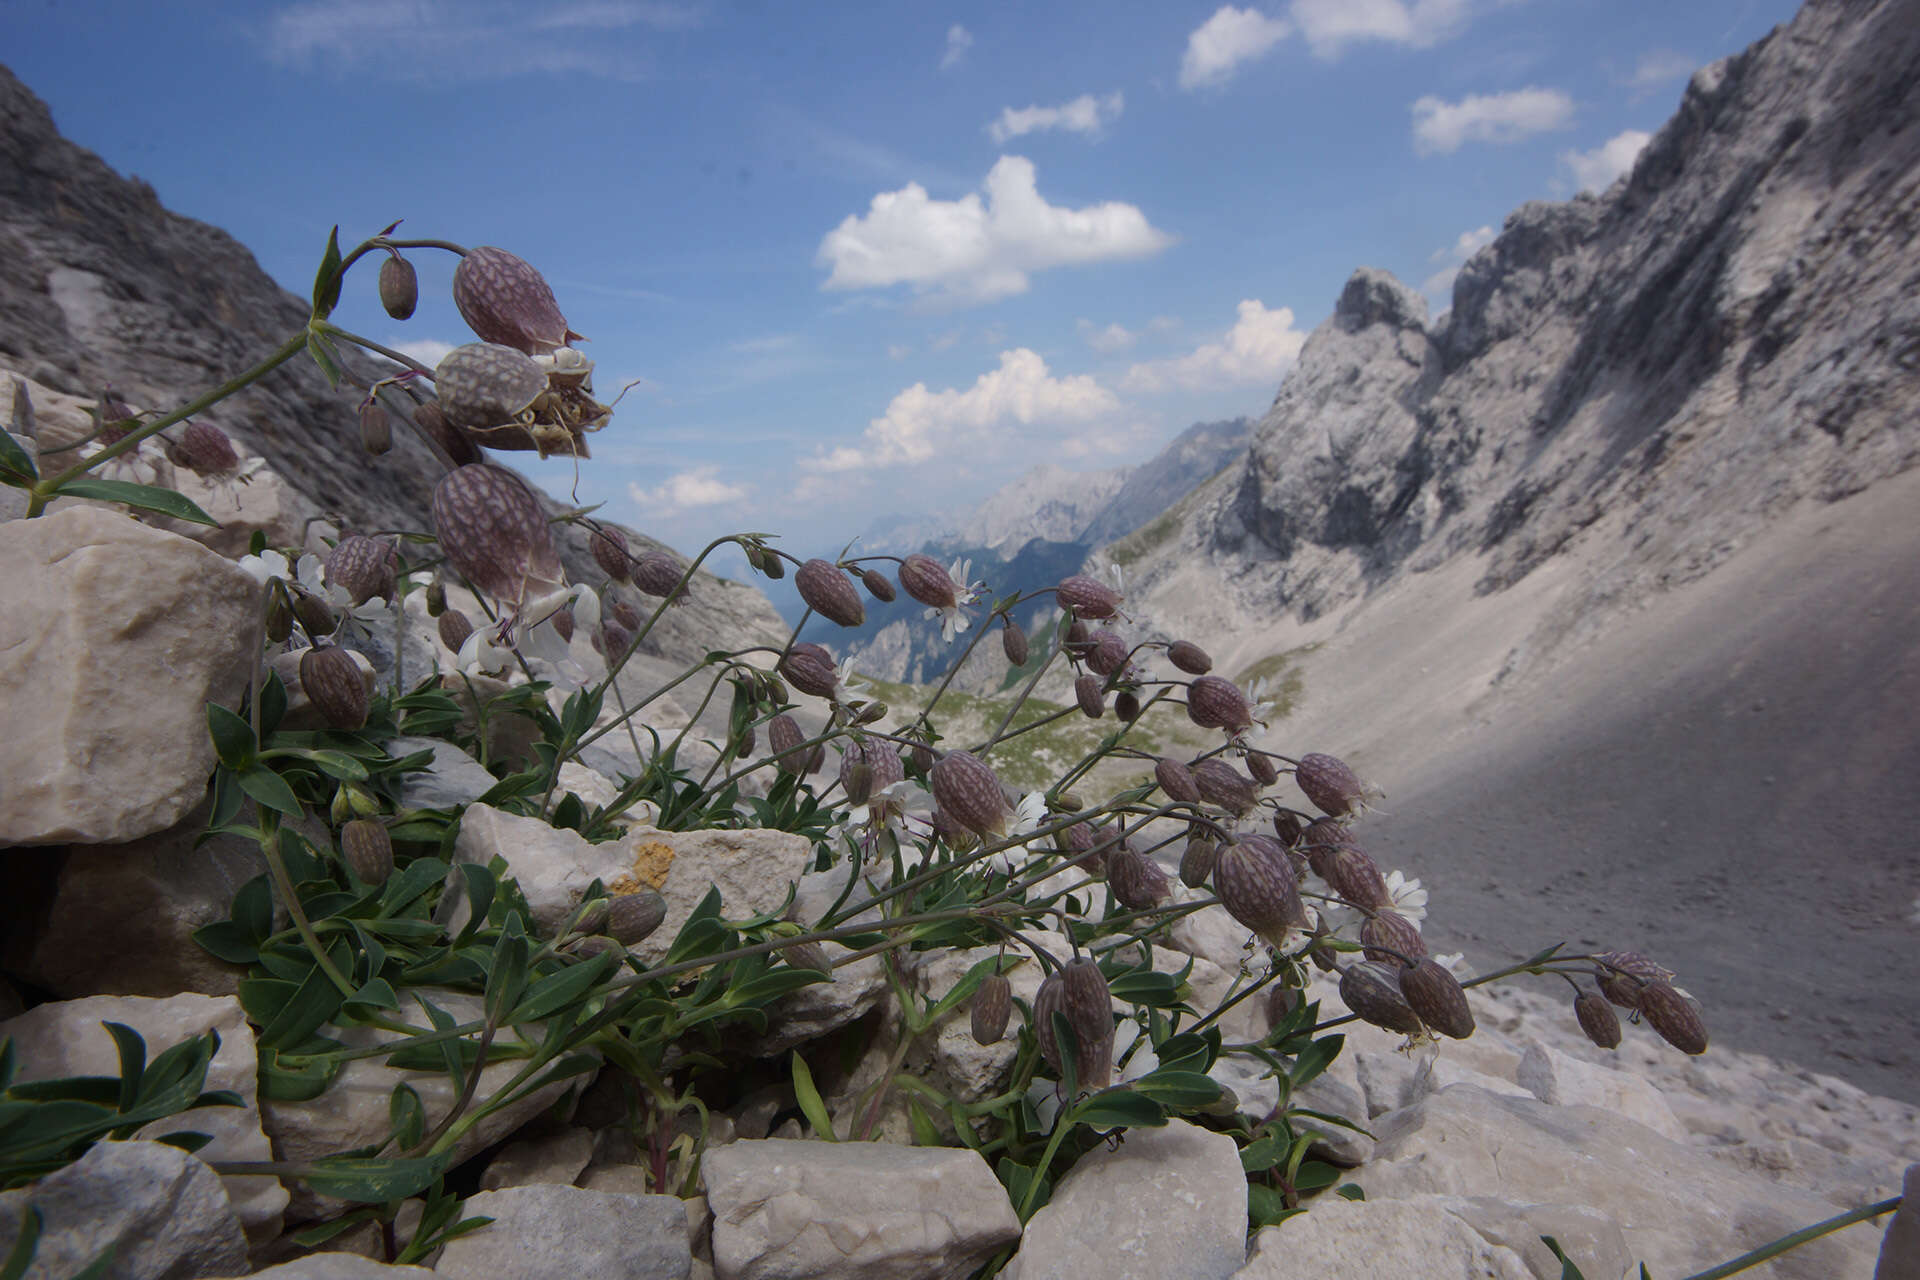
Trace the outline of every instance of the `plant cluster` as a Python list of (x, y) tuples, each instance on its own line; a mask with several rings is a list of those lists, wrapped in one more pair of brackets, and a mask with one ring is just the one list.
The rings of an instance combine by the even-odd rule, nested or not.
[[(329, 239), (308, 324), (254, 369), (170, 414), (137, 414), (105, 394), (88, 453), (66, 471), (42, 477), (29, 453), (0, 433), (0, 480), (26, 491), (31, 516), (56, 497), (91, 497), (212, 523), (179, 493), (95, 473), (161, 439), (177, 466), (231, 478), (245, 466), (224, 434), (194, 416), (303, 351), (336, 383), (357, 386), (363, 448), (386, 454), (395, 418), (413, 427), (442, 466), (427, 529), (342, 534), (322, 555), (259, 544), (243, 564), (260, 580), (263, 654), (297, 653), (297, 689), (263, 661), (243, 707), (207, 711), (217, 757), (208, 830), (255, 841), (263, 869), (196, 941), (247, 973), (239, 992), (257, 1043), (264, 1097), (320, 1099), (354, 1059), (445, 1075), (454, 1102), (433, 1116), (412, 1084), (394, 1085), (384, 1140), (312, 1162), (218, 1166), (225, 1172), (273, 1173), (359, 1206), (302, 1234), (308, 1244), (425, 1198), (424, 1224), (396, 1257), (410, 1261), (482, 1221), (458, 1219), (456, 1156), (483, 1121), (558, 1084), (614, 1100), (658, 1191), (691, 1194), (712, 1114), (734, 1100), (740, 1039), (778, 1024), (784, 1000), (877, 956), (893, 989), (893, 1054), (872, 1085), (833, 1115), (800, 1049), (781, 1068), (804, 1123), (819, 1139), (870, 1138), (893, 1107), (916, 1143), (972, 1146), (997, 1173), (1025, 1221), (1079, 1156), (1125, 1131), (1179, 1117), (1233, 1136), (1242, 1149), (1253, 1229), (1303, 1210), (1317, 1193), (1360, 1194), (1312, 1150), (1321, 1129), (1353, 1122), (1305, 1108), (1299, 1093), (1336, 1058), (1355, 1019), (1422, 1041), (1474, 1033), (1466, 987), (1520, 973), (1562, 975), (1573, 987), (1577, 1023), (1599, 1046), (1620, 1042), (1620, 1009), (1687, 1054), (1708, 1046), (1700, 1014), (1662, 966), (1628, 951), (1572, 956), (1554, 946), (1509, 969), (1465, 982), (1422, 938), (1426, 891), (1376, 864), (1355, 834), (1369, 791), (1339, 758), (1270, 750), (1258, 706), (1191, 641), (1134, 636), (1119, 586), (1088, 575), (997, 597), (926, 555), (796, 559), (757, 532), (717, 539), (688, 564), (662, 552), (639, 553), (589, 510), (549, 511), (488, 449), (587, 456), (587, 436), (611, 420), (551, 291), (533, 268), (505, 250), (394, 238), (392, 226), (346, 253)], [(407, 808), (402, 785), (431, 755), (390, 751), (398, 736), (446, 738), (482, 761), (497, 779), (482, 801), (605, 842), (640, 821), (668, 831), (747, 826), (801, 834), (844, 888), (818, 919), (736, 914), (711, 891), (653, 964), (632, 951), (667, 915), (654, 890), (596, 883), (558, 927), (541, 928), (505, 867), (456, 860), (459, 810)], [(105, 1134), (222, 1098), (197, 1092), (210, 1048), (180, 1045), (148, 1066), (121, 1027), (122, 1079), (6, 1086), (11, 1057), (0, 1049), (0, 1170), (11, 1183), (46, 1172)], [(791, 572), (810, 611), (783, 645), (714, 649), (652, 694), (628, 700), (616, 680), (715, 550), (731, 543), (769, 578)], [(815, 633), (862, 623), (866, 601), (906, 593), (964, 644), (942, 683), (910, 712), (876, 702)], [(404, 320), (418, 296), (408, 251), (455, 252), (454, 300), (478, 337), (429, 369), (328, 319), (351, 267), (375, 255), (386, 310)], [(998, 1093), (954, 1098), (905, 1066), (910, 1048), (963, 1009), (976, 1042), (1013, 1048)], [(949, 740), (940, 713), (954, 672), (995, 631), (1010, 667), (1030, 673), (1005, 692), (998, 727), (975, 740)], [(1072, 716), (1104, 727), (1093, 749), (1023, 796), (1002, 785), (994, 760), (1022, 736)], [(405, 629), (416, 592), (453, 658), (436, 671), (374, 683), (353, 651), (366, 635)], [(1227, 992), (1202, 1001), (1188, 980), (1196, 962), (1168, 941), (1190, 916), (1227, 912), (1250, 936)], [(640, 744), (648, 705), (682, 685), (728, 714), (697, 766), (685, 731)], [(625, 735), (635, 758), (612, 800), (589, 804), (562, 785), (562, 769), (611, 733)], [(1244, 1057), (1275, 1084), (1277, 1103), (1252, 1116), (1209, 1073), (1226, 1057)], [(554, 538), (556, 521), (587, 525), (600, 582), (568, 583)], [(951, 988), (923, 993), (910, 978), (917, 952), (978, 950)], [(1071, 674), (1073, 704), (1035, 715), (1035, 689), (1051, 671)], [(1013, 619), (1037, 594), (1059, 609), (1036, 643)], [(1314, 968), (1335, 976), (1348, 1013), (1329, 1017), (1308, 987)], [(1155, 751), (1175, 724), (1218, 736), (1199, 753)], [(387, 357), (395, 371), (363, 379), (343, 345)], [(1010, 976), (1030, 956), (1042, 977), (1027, 997)], [(450, 1012), (450, 992), (479, 1000), (477, 1017)], [(1289, 776), (1312, 811), (1273, 794)]]

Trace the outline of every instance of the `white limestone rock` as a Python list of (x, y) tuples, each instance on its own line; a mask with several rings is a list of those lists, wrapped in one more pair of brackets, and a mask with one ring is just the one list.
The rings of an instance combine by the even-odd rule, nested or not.
[(1641, 1077), (1585, 1062), (1563, 1053), (1537, 1038), (1529, 1047), (1517, 1067), (1517, 1082), (1544, 1103), (1567, 1106), (1594, 1106), (1614, 1112), (1644, 1125), (1677, 1142), (1686, 1143), (1689, 1135), (1659, 1090)]
[(719, 829), (679, 832), (638, 826), (610, 847), (624, 850), (633, 881), (656, 888), (667, 901), (667, 914), (661, 927), (631, 950), (646, 965), (662, 961), (677, 933), (711, 887), (720, 889), (724, 916), (736, 919), (781, 908), (791, 888), (809, 868), (814, 856), (812, 843), (800, 834), (761, 829)]
[(833, 1143), (772, 1139), (739, 1142), (708, 1152), (702, 1166), (712, 1215), (713, 1269), (721, 1280), (962, 1280), (995, 1251), (1020, 1238), (1020, 1225), (1006, 1194), (979, 1153), (966, 1149), (904, 1147), (881, 1143)]
[(593, 1155), (595, 1136), (591, 1130), (569, 1126), (518, 1138), (504, 1147), (490, 1161), (480, 1180), (481, 1189), (489, 1191), (511, 1187), (541, 1184), (572, 1185), (579, 1179)]
[(560, 1185), (531, 1185), (482, 1192), (464, 1201), (462, 1215), (492, 1217), (493, 1224), (447, 1243), (434, 1265), (434, 1274), (454, 1280), (495, 1280), (509, 1275), (517, 1280), (688, 1280), (691, 1258), (686, 1239), (686, 1212), (676, 1197), (619, 1195)]
[(1235, 1280), (1288, 1280), (1310, 1276), (1320, 1280), (1380, 1280), (1384, 1277), (1419, 1277), (1423, 1280), (1534, 1280), (1535, 1274), (1514, 1250), (1490, 1242), (1454, 1216), (1433, 1205), (1383, 1201), (1351, 1201), (1321, 1195), (1308, 1211), (1257, 1232), (1248, 1264), (1234, 1274)]

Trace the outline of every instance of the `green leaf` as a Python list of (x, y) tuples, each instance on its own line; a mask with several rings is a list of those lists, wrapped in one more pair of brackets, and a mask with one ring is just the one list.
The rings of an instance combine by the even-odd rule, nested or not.
[(4, 1262), (0, 1262), (0, 1280), (22, 1280), (37, 1251), (37, 1246), (43, 1227), (43, 1218), (38, 1208), (28, 1203), (23, 1209), (15, 1241)]
[(764, 1007), (779, 998), (803, 987), (833, 980), (830, 976), (818, 970), (808, 969), (793, 969), (783, 967), (759, 976), (731, 989), (727, 994), (726, 1003), (732, 1007)]
[(818, 1137), (827, 1141), (837, 1141), (828, 1112), (812, 1078), (811, 1072), (797, 1050), (792, 1053), (792, 1073), (797, 1103)]
[(102, 1022), (114, 1042), (119, 1063), (121, 1084), (118, 1101), (118, 1109), (124, 1112), (132, 1109), (138, 1100), (142, 1078), (146, 1069), (146, 1046), (139, 1032), (127, 1025), (114, 1022)]
[(31, 455), (5, 430), (0, 430), (0, 479), (12, 484), (15, 476), (21, 481), (16, 487), (28, 487), (40, 476)]
[(257, 766), (237, 774), (240, 787), (262, 807), (274, 810), (294, 819), (303, 817), (302, 807), (285, 780), (268, 768)]
[(87, 476), (81, 476), (68, 480), (53, 491), (55, 495), (115, 502), (145, 510), (150, 510), (184, 521), (217, 528), (219, 524), (188, 498), (175, 491), (159, 487)]
[(1251, 1174), (1258, 1173), (1277, 1167), (1287, 1160), (1291, 1150), (1292, 1140), (1283, 1129), (1269, 1131), (1241, 1149), (1240, 1158), (1244, 1172)]
[[(317, 966), (283, 1003), (273, 1018), (260, 1031), (257, 1043), (274, 1048), (284, 1047), (307, 1039), (339, 1011), (344, 1001), (342, 993)], [(337, 948), (336, 963), (349, 958), (343, 945)]]
[(1366, 1197), (1364, 1190), (1359, 1184), (1347, 1183), (1335, 1189), (1335, 1194), (1344, 1199), (1355, 1201), (1364, 1201)]
[(359, 1225), (379, 1220), (379, 1210), (372, 1208), (363, 1208), (349, 1213), (340, 1218), (290, 1234), (287, 1239), (304, 1248), (312, 1249)]
[(340, 1043), (320, 1037), (315, 1037), (291, 1049), (282, 1051), (264, 1048), (260, 1050), (260, 1095), (271, 1100), (293, 1102), (310, 1100), (324, 1092), (343, 1064), (327, 1061), (285, 1061), (290, 1058), (341, 1048)]
[(1274, 1225), (1292, 1216), (1301, 1210), (1288, 1208), (1283, 1195), (1273, 1188), (1258, 1184), (1248, 1184), (1248, 1208), (1249, 1226), (1253, 1229)]
[[(1052, 1181), (1042, 1172), (1003, 1156), (996, 1167), (996, 1175), (1006, 1188), (1011, 1202), (1019, 1209), (1024, 1208), (1029, 1217), (1047, 1204), (1053, 1188)], [(1038, 1191), (1031, 1190), (1037, 1178), (1039, 1184)], [(1029, 1206), (1029, 1194), (1033, 1198)]]
[(217, 703), (209, 702), (207, 706), (208, 729), (220, 762), (237, 772), (247, 770), (253, 763), (256, 747), (252, 726), (247, 720)]
[(403, 1082), (395, 1085), (390, 1097), (389, 1108), (390, 1126), (399, 1149), (406, 1150), (417, 1146), (423, 1139), (426, 1123), (425, 1109), (418, 1092), (409, 1084)]
[(449, 864), (436, 858), (418, 858), (388, 880), (381, 898), (381, 917), (393, 915), (445, 880), (449, 871)]
[(1337, 1057), (1344, 1045), (1344, 1034), (1334, 1033), (1314, 1042), (1297, 1056), (1290, 1077), (1294, 1088), (1298, 1089), (1321, 1074)]
[(1179, 1003), (1178, 980), (1173, 974), (1147, 969), (1137, 969), (1114, 978), (1109, 985), (1113, 997), (1124, 1002), (1140, 1004), (1150, 1007), (1170, 1007)]
[(502, 931), (494, 949), (484, 999), (484, 1015), (494, 1026), (503, 1023), (509, 1010), (518, 1002), (527, 982), (529, 949), (526, 937), (518, 931), (519, 921), (517, 913), (509, 916), (509, 929)]
[(285, 715), (287, 707), (287, 690), (278, 672), (269, 669), (262, 686), (261, 695), (261, 731), (263, 735), (270, 735), (278, 728)]
[(1302, 1192), (1317, 1190), (1333, 1185), (1341, 1175), (1341, 1170), (1329, 1164), (1315, 1160), (1307, 1160), (1301, 1164), (1291, 1180), (1296, 1190)]
[(236, 894), (231, 913), (232, 922), (252, 941), (258, 945), (273, 934), (274, 908), (270, 877), (264, 873), (245, 883)]
[(1206, 1107), (1217, 1101), (1221, 1095), (1221, 1089), (1217, 1082), (1202, 1073), (1161, 1068), (1135, 1081), (1133, 1086), (1137, 1091), (1166, 1106), (1184, 1110)]
[(1073, 1121), (1102, 1129), (1121, 1127), (1157, 1127), (1167, 1123), (1162, 1107), (1152, 1099), (1129, 1088), (1120, 1087), (1099, 1092), (1077, 1105), (1071, 1113)]
[(1560, 1280), (1585, 1280), (1584, 1275), (1572, 1259), (1567, 1255), (1554, 1236), (1540, 1236), (1541, 1240), (1562, 1265)]
[(367, 768), (351, 756), (339, 751), (323, 750), (315, 750), (298, 753), (309, 760), (323, 772), (334, 778), (347, 781), (365, 781), (369, 776)]
[(496, 894), (496, 880), (490, 868), (480, 864), (462, 862), (455, 865), (462, 878), (469, 912), (468, 922), (456, 942), (463, 942), (486, 924)]
[(10, 1087), (17, 1069), (17, 1056), (12, 1037), (0, 1038), (0, 1092)]
[(427, 1188), (444, 1172), (448, 1162), (445, 1156), (414, 1158), (334, 1159), (317, 1161), (295, 1174), (315, 1192), (358, 1203), (384, 1203), (412, 1196)]
[(607, 950), (584, 962), (571, 965), (540, 979), (527, 988), (524, 996), (508, 1016), (507, 1021), (518, 1024), (540, 1021), (560, 1010), (579, 1001), (584, 994), (598, 984), (619, 961), (618, 954)]
[(362, 985), (355, 993), (344, 1002), (349, 1012), (380, 1010), (396, 1011), (400, 1008), (397, 994), (386, 979), (376, 977)]
[(333, 387), (338, 386), (343, 376), (334, 347), (321, 333), (309, 330), (306, 343), (308, 353)]
[(343, 260), (338, 239), (338, 229), (337, 224), (330, 232), (329, 239), (315, 281), (312, 295), (314, 319), (325, 319), (338, 302), (341, 288), (340, 270)]

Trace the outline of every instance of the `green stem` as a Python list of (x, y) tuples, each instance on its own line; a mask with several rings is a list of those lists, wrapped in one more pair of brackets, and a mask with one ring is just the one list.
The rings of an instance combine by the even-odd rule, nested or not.
[(126, 436), (50, 479), (41, 479), (30, 491), (27, 518), (38, 517), (64, 484), (85, 474), (109, 460), (136, 449), (144, 441), (168, 427), (199, 413), (258, 380), (305, 349), (309, 330), (303, 328), (261, 363), (169, 414), (129, 432)]
[(351, 997), (358, 990), (333, 962), (317, 935), (294, 886), (278, 846), (278, 833), (263, 826), (259, 829), (257, 838), (275, 885), (294, 924), (320, 969), (343, 995)]
[(1717, 1280), (1748, 1269), (1796, 1247), (1843, 1228), (1897, 1209), (1902, 1204), (1902, 1197), (1896, 1197), (1846, 1212), (1790, 1234), (1710, 1269), (1688, 1276), (1685, 1280)]

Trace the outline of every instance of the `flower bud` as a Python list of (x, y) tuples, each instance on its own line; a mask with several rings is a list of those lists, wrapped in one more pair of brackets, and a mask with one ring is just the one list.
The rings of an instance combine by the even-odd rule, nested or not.
[(563, 643), (570, 644), (575, 633), (575, 620), (570, 603), (549, 616), (553, 629)]
[(637, 607), (626, 601), (617, 601), (608, 612), (608, 616), (620, 626), (630, 632), (637, 632), (643, 622)]
[(930, 822), (936, 838), (954, 851), (963, 853), (978, 847), (979, 837), (944, 810), (937, 807), (932, 812)]
[(1032, 1025), (1038, 1048), (1044, 1060), (1057, 1076), (1063, 1072), (1063, 1064), (1053, 1018), (1055, 1012), (1064, 1013), (1065, 991), (1063, 975), (1057, 970), (1042, 979), (1031, 1007)]
[(903, 780), (905, 776), (904, 765), (897, 751), (888, 743), (874, 739), (848, 741), (841, 754), (840, 777), (850, 805), (866, 805), (872, 796)]
[(1102, 629), (1094, 632), (1091, 637), (1091, 648), (1085, 659), (1088, 666), (1095, 672), (1103, 676), (1113, 676), (1125, 666), (1128, 654), (1127, 646), (1120, 636), (1110, 630)]
[(1196, 835), (1190, 838), (1182, 857), (1179, 869), (1180, 880), (1189, 888), (1200, 888), (1213, 875), (1217, 862), (1219, 847), (1216, 842), (1205, 836)]
[(865, 569), (860, 572), (861, 581), (871, 595), (883, 603), (891, 603), (897, 598), (893, 582), (883, 573), (874, 569)]
[(1475, 1022), (1464, 992), (1459, 983), (1448, 970), (1430, 957), (1422, 957), (1412, 965), (1402, 967), (1399, 976), (1401, 993), (1417, 1018), (1436, 1033), (1457, 1039), (1470, 1038), (1475, 1028)]
[(1118, 592), (1096, 579), (1085, 575), (1073, 575), (1060, 582), (1056, 588), (1056, 599), (1061, 606), (1069, 608), (1080, 618), (1096, 620), (1112, 617), (1119, 609), (1121, 598)]
[(591, 553), (598, 567), (615, 582), (625, 583), (631, 580), (631, 558), (628, 551), (628, 542), (622, 530), (609, 526), (603, 526), (595, 531), (590, 541)]
[(109, 388), (101, 393), (94, 410), (99, 442), (109, 445), (117, 443), (138, 424), (136, 412)]
[(382, 306), (391, 317), (398, 320), (409, 320), (417, 306), (418, 290), (417, 276), (413, 265), (394, 251), (382, 264), (378, 277), (378, 292)]
[(1290, 811), (1281, 810), (1274, 813), (1272, 821), (1276, 836), (1284, 846), (1291, 848), (1300, 841), (1305, 829), (1298, 816)]
[(1017, 668), (1024, 666), (1029, 658), (1029, 642), (1026, 633), (1010, 615), (1003, 615), (1002, 621), (1003, 643), (1004, 654), (1010, 667)]
[(456, 468), (481, 462), (485, 456), (472, 439), (450, 422), (437, 400), (428, 400), (419, 405), (413, 413), (415, 424), (446, 453)]
[(531, 355), (548, 353), (581, 337), (569, 329), (550, 288), (540, 273), (518, 256), (498, 247), (482, 246), (466, 252), (455, 269), (452, 282), (455, 305), (474, 332), (486, 342), (501, 344)]
[(1137, 693), (1131, 688), (1124, 688), (1116, 694), (1114, 701), (1115, 715), (1129, 724), (1138, 718), (1142, 709)]
[(398, 554), (390, 542), (365, 536), (349, 534), (339, 540), (326, 559), (324, 569), (327, 582), (346, 590), (356, 607), (375, 597), (391, 600), (397, 591)]
[(329, 727), (340, 730), (356, 730), (365, 725), (369, 707), (368, 692), (358, 665), (345, 649), (332, 645), (309, 648), (299, 663), (299, 677), (302, 688), (309, 701)]
[(330, 636), (338, 629), (339, 621), (330, 607), (318, 596), (296, 586), (293, 590), (293, 612), (310, 638), (316, 641)]
[(1257, 794), (1251, 781), (1225, 761), (1215, 757), (1203, 760), (1191, 766), (1191, 772), (1202, 799), (1237, 816), (1244, 814), (1253, 808), (1257, 800)]
[(827, 975), (831, 981), (833, 974), (833, 967), (822, 946), (818, 942), (790, 943), (780, 949), (782, 957), (790, 968), (817, 971)]
[(970, 1005), (970, 1031), (975, 1042), (984, 1046), (998, 1043), (1003, 1037), (1010, 1018), (1012, 997), (1010, 981), (1004, 974), (994, 973), (987, 976), (976, 990)]
[(603, 620), (597, 632), (591, 639), (593, 647), (610, 663), (617, 662), (633, 644), (636, 634), (609, 616)]
[(472, 622), (460, 611), (451, 609), (442, 613), (437, 621), (438, 631), (441, 643), (450, 651), (458, 655), (473, 631)]
[(1104, 874), (1104, 856), (1101, 842), (1094, 828), (1084, 821), (1074, 823), (1057, 833), (1056, 837), (1058, 850), (1066, 856), (1069, 864), (1089, 873)]
[(1401, 991), (1399, 966), (1372, 962), (1360, 962), (1348, 966), (1342, 974), (1339, 985), (1341, 999), (1355, 1016), (1372, 1025), (1411, 1036), (1420, 1034), (1423, 1029), (1421, 1021)]
[(1297, 784), (1309, 800), (1326, 814), (1336, 817), (1347, 816), (1363, 805), (1366, 791), (1350, 767), (1336, 757), (1318, 753), (1310, 753), (1299, 758), (1295, 774)]
[(276, 644), (285, 642), (291, 634), (294, 618), (293, 610), (282, 589), (276, 588), (269, 592), (265, 606), (264, 623), (264, 636), (270, 642)]
[(1206, 675), (1211, 669), (1211, 659), (1200, 647), (1188, 641), (1182, 640), (1171, 644), (1167, 651), (1168, 658), (1176, 668), (1187, 674), (1194, 675)]
[(176, 466), (186, 468), (202, 478), (228, 475), (240, 467), (240, 459), (227, 434), (212, 424), (192, 419), (183, 425), (179, 440), (168, 442), (165, 450), (167, 458)]
[(1306, 924), (1306, 916), (1293, 867), (1272, 838), (1252, 835), (1235, 841), (1219, 851), (1213, 870), (1213, 886), (1224, 907), (1234, 919), (1257, 934), (1270, 945), (1284, 947), (1288, 931)]
[(1646, 984), (1657, 982), (1671, 983), (1676, 974), (1636, 951), (1601, 952), (1594, 957), (1604, 966), (1598, 984), (1603, 994), (1615, 1005), (1633, 1010), (1641, 1009), (1640, 996)]
[(688, 598), (687, 590), (681, 585), (685, 570), (676, 556), (664, 551), (651, 551), (641, 556), (631, 566), (633, 585), (642, 593), (659, 598), (669, 599), (676, 604), (685, 604)]
[(1708, 1034), (1704, 1022), (1695, 1006), (1665, 981), (1651, 981), (1639, 991), (1640, 1012), (1647, 1023), (1672, 1046), (1689, 1055), (1703, 1054), (1708, 1047)]
[(1251, 707), (1237, 686), (1219, 677), (1207, 675), (1194, 678), (1188, 687), (1187, 705), (1190, 721), (1203, 728), (1224, 728), (1230, 733), (1237, 733), (1252, 726)]
[(1076, 678), (1074, 685), (1076, 700), (1081, 711), (1091, 719), (1101, 719), (1104, 709), (1102, 692), (1103, 682), (1098, 675), (1084, 674)]
[(1172, 898), (1171, 882), (1153, 860), (1140, 852), (1128, 842), (1124, 841), (1107, 853), (1107, 877), (1110, 893), (1125, 910), (1136, 911), (1152, 909)]
[(1348, 903), (1364, 910), (1386, 910), (1392, 908), (1392, 901), (1383, 877), (1371, 857), (1356, 846), (1346, 845), (1333, 850), (1327, 862), (1327, 870), (1324, 877), (1337, 894)]
[(376, 399), (370, 398), (359, 407), (358, 418), (360, 438), (363, 450), (371, 456), (382, 456), (392, 449), (391, 419), (387, 409)]
[(359, 818), (348, 822), (340, 830), (340, 847), (344, 861), (356, 879), (367, 885), (381, 885), (390, 877), (394, 869), (394, 858), (391, 838), (385, 826), (371, 819)]
[(1278, 781), (1279, 772), (1271, 757), (1264, 752), (1255, 750), (1246, 753), (1246, 763), (1248, 771), (1259, 785), (1263, 788), (1273, 785)]
[(805, 562), (795, 573), (795, 585), (804, 602), (821, 616), (843, 627), (859, 627), (865, 622), (864, 605), (850, 578), (840, 569), (825, 559), (815, 558)]
[(667, 908), (664, 898), (651, 888), (636, 892), (615, 895), (607, 901), (605, 920), (594, 929), (613, 938), (624, 947), (631, 947), (651, 935), (665, 920)]
[(991, 767), (967, 751), (957, 750), (945, 754), (930, 770), (930, 787), (937, 805), (955, 821), (983, 838), (1004, 836), (1010, 814), (1001, 784)]
[(433, 376), (439, 407), (448, 422), (456, 427), (482, 430), (513, 423), (548, 389), (547, 373), (530, 356), (511, 346), (481, 342), (457, 346), (441, 358)]
[(923, 604), (936, 609), (952, 608), (958, 604), (958, 590), (947, 570), (931, 557), (924, 554), (914, 554), (905, 558), (899, 572), (900, 586), (913, 598)]
[(838, 671), (830, 652), (822, 646), (806, 642), (796, 642), (779, 661), (778, 670), (793, 687), (804, 693), (817, 697), (832, 699), (838, 687)]
[(1114, 1030), (1111, 995), (1107, 980), (1094, 960), (1083, 958), (1068, 962), (1060, 971), (1063, 992), (1061, 1008), (1077, 1041), (1079, 1086), (1082, 1090), (1095, 1091), (1105, 1088), (1110, 1080)]
[(1407, 958), (1418, 959), (1428, 955), (1428, 949), (1417, 927), (1402, 915), (1390, 910), (1379, 910), (1362, 922), (1359, 935), (1365, 951), (1365, 959), (1388, 963), (1403, 963)]
[(1090, 649), (1090, 630), (1085, 623), (1076, 618), (1067, 625), (1062, 647), (1070, 659), (1083, 660)]
[(1170, 757), (1162, 757), (1156, 762), (1154, 770), (1155, 780), (1171, 801), (1193, 804), (1201, 802), (1201, 795), (1192, 770), (1185, 764)]
[(1583, 991), (1575, 998), (1574, 1009), (1577, 1021), (1587, 1038), (1597, 1046), (1606, 1049), (1616, 1049), (1621, 1042), (1622, 1030), (1619, 1020), (1608, 1000), (1598, 992)]
[(777, 768), (782, 772), (802, 776), (812, 771), (814, 750), (802, 750), (801, 745), (806, 739), (806, 735), (792, 715), (783, 713), (773, 717), (768, 723), (769, 750), (773, 754)]
[(432, 513), (441, 548), (448, 562), (480, 592), (503, 604), (517, 606), (531, 589), (544, 590), (565, 582), (559, 556), (542, 506), (524, 481), (505, 467), (484, 463), (458, 467), (442, 478), (433, 493)]

